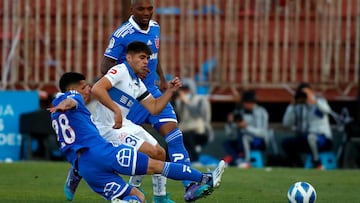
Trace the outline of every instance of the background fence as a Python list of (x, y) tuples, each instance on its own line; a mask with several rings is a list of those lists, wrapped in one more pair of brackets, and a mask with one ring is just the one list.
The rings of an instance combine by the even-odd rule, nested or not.
[[(183, 77), (191, 77), (196, 79), (199, 85), (212, 95), (235, 95), (240, 89), (253, 88), (259, 90), (261, 99), (265, 101), (280, 101), (288, 91), (302, 81), (307, 81), (331, 100), (341, 100), (354, 99), (358, 87), (360, 58), (360, 0), (186, 0), (155, 0), (156, 4), (154, 19), (160, 22), (161, 28), (160, 60), (166, 73)], [(62, 72), (69, 71), (82, 71), (90, 81), (100, 76), (100, 64), (110, 35), (115, 28), (121, 24), (128, 12), (123, 0), (0, 0), (0, 7), (0, 66), (1, 89), (42, 89), (51, 93), (56, 91), (56, 84)], [(217, 100), (223, 97), (212, 97)]]

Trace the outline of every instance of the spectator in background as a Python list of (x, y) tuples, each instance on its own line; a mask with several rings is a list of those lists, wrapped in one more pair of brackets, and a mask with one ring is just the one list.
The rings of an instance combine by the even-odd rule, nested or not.
[(228, 164), (232, 165), (236, 165), (241, 168), (247, 168), (251, 167), (250, 160), (250, 149), (264, 150), (267, 141), (268, 127), (269, 118), (267, 110), (261, 106), (257, 104), (256, 95), (254, 91), (250, 90), (244, 92), (242, 96), (242, 100), (241, 104), (237, 106), (233, 112), (228, 114), (228, 119), (225, 125), (225, 133), (230, 138), (226, 141), (224, 143), (225, 150), (230, 156), (228, 160)]
[(323, 168), (319, 160), (319, 151), (324, 150), (330, 150), (332, 147), (332, 135), (328, 115), (332, 111), (325, 98), (316, 97), (311, 87), (308, 83), (300, 83), (294, 96), (294, 100), (287, 108), (283, 118), (283, 125), (287, 127), (292, 127), (295, 131), (296, 136), (284, 139), (282, 143), (282, 146), (287, 156), (289, 162), (291, 166), (302, 167), (303, 163), (300, 156), (301, 153), (312, 153), (314, 167), (318, 169)]
[(196, 85), (194, 80), (186, 78), (182, 80), (183, 86), (179, 89), (178, 94), (175, 100), (175, 109), (180, 120), (179, 125), (180, 130), (183, 132), (184, 138), (184, 143), (189, 153), (190, 159), (194, 162), (199, 162), (199, 155), (202, 149), (209, 141), (213, 140), (214, 136), (213, 130), (211, 124), (211, 106), (207, 98), (196, 94)]

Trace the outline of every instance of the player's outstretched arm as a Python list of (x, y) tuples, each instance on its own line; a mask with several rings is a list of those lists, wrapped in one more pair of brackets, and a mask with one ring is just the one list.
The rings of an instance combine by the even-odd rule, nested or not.
[(77, 106), (77, 102), (74, 99), (68, 98), (64, 100), (57, 105), (53, 107), (48, 108), (46, 109), (52, 113), (56, 112), (57, 111), (65, 111), (73, 108)]
[(122, 115), (121, 110), (114, 101), (113, 101), (108, 93), (108, 90), (113, 87), (111, 83), (106, 77), (102, 77), (100, 80), (95, 83), (91, 90), (92, 94), (105, 106), (114, 112), (114, 120), (115, 122), (113, 128), (117, 129), (122, 127)]
[(152, 114), (155, 115), (159, 114), (165, 107), (172, 97), (173, 93), (178, 90), (181, 86), (182, 85), (181, 81), (177, 76), (170, 81), (168, 85), (168, 89), (162, 94), (162, 96), (156, 99), (152, 96), (145, 98), (147, 99), (141, 100), (141, 104)]

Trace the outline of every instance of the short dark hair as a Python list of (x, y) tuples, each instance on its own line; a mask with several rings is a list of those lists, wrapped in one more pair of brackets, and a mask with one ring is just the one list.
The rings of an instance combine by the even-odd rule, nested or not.
[(143, 42), (139, 41), (135, 41), (129, 44), (128, 45), (126, 49), (126, 54), (141, 53), (143, 52), (144, 53), (151, 56), (152, 52), (149, 46)]
[(59, 83), (59, 87), (62, 93), (66, 92), (68, 87), (71, 85), (75, 84), (79, 84), (81, 80), (85, 80), (86, 79), (84, 75), (80, 73), (74, 72), (65, 72), (61, 77)]

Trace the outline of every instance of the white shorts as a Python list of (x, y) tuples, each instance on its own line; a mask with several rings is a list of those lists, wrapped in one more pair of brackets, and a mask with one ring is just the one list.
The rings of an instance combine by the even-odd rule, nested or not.
[[(118, 129), (114, 129), (108, 130), (103, 134), (101, 134), (105, 139), (114, 145), (118, 145), (123, 144), (131, 146), (133, 146), (137, 151), (145, 141), (149, 143), (154, 146), (158, 144), (157, 140), (149, 133), (142, 127), (133, 123), (130, 121), (126, 122), (123, 122), (123, 124), (122, 128)], [(102, 131), (104, 132), (104, 130), (99, 130)]]

